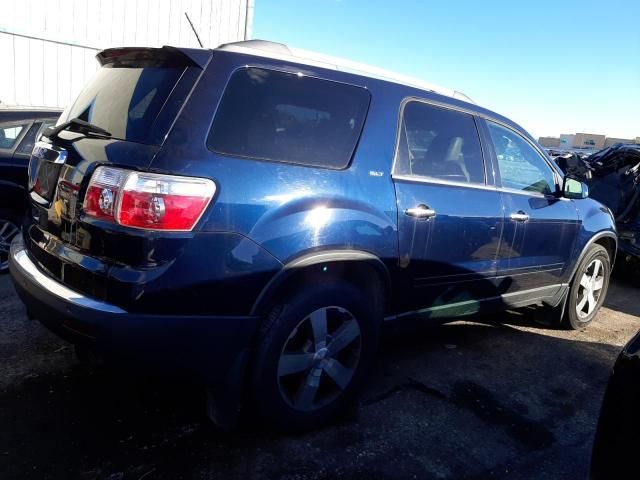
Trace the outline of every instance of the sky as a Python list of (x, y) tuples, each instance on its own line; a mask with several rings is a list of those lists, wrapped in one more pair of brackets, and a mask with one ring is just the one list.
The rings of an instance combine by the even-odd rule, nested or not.
[(537, 137), (579, 132), (604, 134), (610, 137), (627, 138), (640, 137), (640, 0), (538, 0), (529, 2), (516, 0), (439, 0), (256, 0), (252, 38), (281, 42), (296, 47), (366, 63), (402, 73), (463, 92), (478, 104), (511, 118)]

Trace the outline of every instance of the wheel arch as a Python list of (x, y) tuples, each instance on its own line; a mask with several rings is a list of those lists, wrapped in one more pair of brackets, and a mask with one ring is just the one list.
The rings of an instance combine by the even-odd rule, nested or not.
[(595, 244), (603, 246), (609, 252), (612, 268), (614, 264), (617, 250), (617, 237), (614, 232), (608, 230), (599, 232), (590, 238), (588, 242), (584, 246), (580, 252), (580, 254), (577, 258), (575, 263), (568, 278), (568, 282), (572, 281), (577, 269), (590, 247)]
[[(391, 286), (390, 275), (386, 266), (379, 257), (369, 252), (358, 250), (328, 250), (306, 254), (287, 263), (264, 287), (252, 306), (251, 315), (259, 315), (265, 313), (267, 309), (286, 293), (298, 288), (305, 281), (311, 279), (317, 280), (322, 278), (347, 280), (359, 287), (371, 290), (379, 286), (382, 290), (384, 299), (388, 299)], [(372, 283), (372, 278), (376, 280)]]
[(613, 267), (616, 258), (617, 250), (617, 237), (613, 236), (603, 236), (595, 240), (594, 244), (598, 244), (606, 248), (609, 254), (611, 261), (611, 266)]

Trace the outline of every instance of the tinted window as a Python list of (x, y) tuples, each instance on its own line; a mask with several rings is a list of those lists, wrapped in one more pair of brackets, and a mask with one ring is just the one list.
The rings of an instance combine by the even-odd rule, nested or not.
[(434, 106), (421, 102), (414, 101), (407, 104), (404, 109), (400, 133), (399, 145), (394, 173), (399, 174), (433, 178), (451, 181), (473, 183), (484, 183), (484, 167), (478, 133), (472, 115)]
[(40, 139), (44, 130), (55, 125), (55, 121), (46, 121), (42, 123), (36, 122), (32, 125), (27, 133), (23, 138), (20, 144), (16, 150), (16, 153), (25, 154), (30, 155), (36, 142)]
[(0, 126), (0, 148), (5, 149), (12, 149), (16, 143), (22, 131), (27, 125), (21, 124), (13, 124), (11, 125), (6, 125)]
[(35, 138), (41, 124), (39, 122), (35, 122), (29, 129), (23, 138), (16, 150), (16, 153), (25, 154), (30, 154), (33, 148), (35, 142)]
[(503, 187), (548, 194), (555, 192), (555, 182), (553, 174), (543, 157), (523, 138), (513, 131), (492, 122), (488, 122), (489, 129), (496, 153)]
[(69, 110), (62, 115), (60, 121), (76, 117), (94, 124), (110, 132), (114, 138), (141, 142), (146, 139), (159, 112), (184, 70), (183, 68), (156, 67), (138, 68), (129, 67), (113, 68), (103, 67), (85, 87)]
[(330, 81), (299, 75), (254, 68), (247, 68), (238, 71), (232, 76), (222, 99), (208, 139), (208, 147), (217, 153), (332, 168), (342, 168), (348, 165), (361, 132), (369, 103), (369, 94), (366, 89)]

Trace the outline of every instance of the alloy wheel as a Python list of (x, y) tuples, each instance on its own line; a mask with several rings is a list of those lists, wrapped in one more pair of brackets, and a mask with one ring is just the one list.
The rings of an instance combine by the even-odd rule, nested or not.
[(12, 222), (8, 220), (0, 218), (0, 273), (5, 272), (8, 268), (8, 262), (10, 246), (12, 240), (19, 233), (19, 228)]
[(278, 381), (281, 395), (290, 406), (299, 411), (312, 411), (330, 403), (338, 397), (352, 381), (360, 359), (362, 343), (360, 327), (355, 317), (347, 310), (339, 307), (331, 306), (316, 310), (303, 319), (290, 334), (281, 353), (278, 364)]
[(585, 319), (593, 313), (598, 303), (603, 289), (605, 278), (604, 279), (605, 271), (602, 261), (596, 258), (590, 263), (584, 271), (580, 279), (580, 285), (577, 292), (576, 313), (581, 320)]

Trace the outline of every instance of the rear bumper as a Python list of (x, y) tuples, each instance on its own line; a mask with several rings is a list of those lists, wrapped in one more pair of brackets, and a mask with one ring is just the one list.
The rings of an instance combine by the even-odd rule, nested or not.
[(56, 334), (73, 343), (92, 347), (108, 358), (118, 361), (134, 362), (146, 368), (187, 372), (214, 388), (235, 390), (242, 382), (245, 363), (258, 323), (258, 316), (191, 316), (130, 313), (117, 306), (94, 299), (70, 289), (41, 270), (25, 248), (22, 235), (18, 235), (12, 242), (9, 259), (9, 264), (16, 291), (32, 315)]

